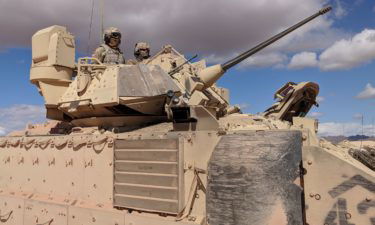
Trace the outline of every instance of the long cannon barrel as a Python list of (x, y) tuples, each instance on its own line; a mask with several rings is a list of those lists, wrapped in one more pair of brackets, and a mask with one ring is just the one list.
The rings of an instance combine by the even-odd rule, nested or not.
[(220, 65), (220, 64), (209, 67), (199, 72), (199, 76), (203, 82), (205, 88), (206, 88), (214, 84), (227, 70), (241, 62), (247, 58), (258, 52), (273, 43), (295, 30), (307, 23), (320, 16), (330, 11), (332, 9), (331, 5), (320, 10), (313, 15), (303, 20), (289, 28), (280, 33), (261, 43), (247, 51), (228, 61)]
[(247, 58), (263, 49), (273, 43), (290, 33), (307, 23), (324, 14), (328, 12), (332, 9), (331, 7), (327, 7), (320, 10), (320, 11), (313, 15), (307, 18), (287, 29), (280, 33), (261, 43), (249, 50), (230, 60), (222, 64), (222, 67), (224, 71), (225, 71), (232, 67), (236, 65)]

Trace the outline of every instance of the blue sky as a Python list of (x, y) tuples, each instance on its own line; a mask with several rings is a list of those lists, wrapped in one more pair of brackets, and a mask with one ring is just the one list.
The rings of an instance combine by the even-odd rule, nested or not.
[[(311, 10), (305, 10), (311, 14), (316, 11), (314, 7), (319, 7), (328, 2), (333, 5), (334, 11), (320, 24), (315, 25), (316, 29), (301, 31), (300, 36), (275, 46), (259, 55), (265, 57), (246, 62), (229, 71), (217, 84), (230, 89), (232, 104), (238, 104), (243, 106), (245, 112), (252, 113), (262, 112), (273, 103), (273, 95), (276, 90), (288, 81), (298, 82), (305, 81), (312, 81), (320, 84), (320, 108), (313, 108), (311, 115), (319, 119), (324, 134), (330, 135), (358, 133), (358, 127), (360, 122), (358, 115), (363, 115), (367, 130), (369, 135), (372, 121), (375, 117), (375, 52), (369, 51), (375, 48), (375, 4), (374, 0), (348, 0), (334, 1), (308, 0), (311, 4)], [(38, 93), (35, 87), (29, 83), (29, 71), (31, 59), (30, 40), (32, 33), (48, 24), (50, 18), (51, 25), (59, 22), (58, 16), (44, 18), (38, 26), (24, 33), (16, 31), (14, 41), (9, 33), (9, 38), (4, 40), (0, 37), (0, 89), (1, 100), (0, 105), (0, 134), (8, 132), (13, 129), (17, 129), (28, 122), (38, 122), (43, 121), (43, 99)], [(234, 33), (224, 39), (229, 41), (233, 39), (237, 41), (239, 45), (228, 46), (228, 50), (220, 44), (221, 49), (214, 46), (210, 49), (210, 36), (201, 36), (202, 43), (195, 40), (190, 46), (188, 41), (180, 42), (181, 37), (172, 37), (168, 36), (167, 41), (173, 43), (174, 47), (187, 55), (191, 55), (196, 52), (200, 53), (201, 58), (206, 57), (210, 63), (217, 63), (241, 51), (240, 45), (245, 44), (251, 46), (281, 29), (293, 24), (291, 21), (298, 22), (295, 18), (299, 19), (310, 15), (309, 14), (297, 15), (275, 29), (265, 30), (261, 38), (253, 36), (251, 42), (240, 42)], [(61, 17), (61, 24), (66, 25), (72, 24), (74, 34), (78, 33), (78, 54), (83, 56), (88, 43), (84, 42), (86, 33), (81, 34), (74, 20), (68, 21), (65, 17)], [(14, 32), (13, 25), (28, 29), (28, 24), (24, 21), (14, 21), (14, 24), (0, 23), (0, 27), (3, 32)], [(349, 54), (340, 61), (340, 66), (328, 69), (327, 65), (334, 65), (330, 60), (335, 57), (340, 58), (336, 53), (349, 46), (343, 53)], [(357, 45), (351, 41), (356, 35), (369, 41), (369, 48), (356, 50)], [(151, 42), (152, 46), (161, 46), (164, 38), (156, 31), (149, 30), (148, 35), (154, 35)], [(5, 13), (6, 7), (10, 7), (11, 1), (2, 0), (0, 4), (0, 14)], [(16, 116), (20, 110), (33, 112), (42, 114), (35, 116)], [(297, 64), (291, 64), (293, 57), (304, 52), (308, 53), (310, 57), (296, 59)], [(250, 35), (257, 32), (262, 33), (259, 27), (252, 25)], [(355, 97), (365, 90), (366, 85), (369, 87), (364, 98)], [(18, 120), (17, 126), (11, 125), (11, 120)], [(363, 33), (365, 29), (374, 32), (369, 35)], [(138, 27), (151, 22), (144, 23), (139, 19)], [(341, 41), (347, 41), (340, 47), (337, 43)], [(42, 110), (31, 110), (30, 107), (38, 107)], [(262, 21), (257, 20), (255, 24), (262, 25)], [(28, 9), (24, 8), (22, 12), (28, 14)], [(270, 63), (259, 63), (260, 59)], [(131, 40), (132, 34), (125, 35)], [(265, 26), (275, 21), (267, 21)], [(20, 35), (30, 35), (21, 39)], [(312, 46), (313, 41), (317, 42), (316, 46)], [(328, 33), (323, 36), (321, 30)], [(208, 37), (208, 43), (202, 42)], [(91, 49), (98, 40), (94, 40)], [(158, 47), (154, 47), (153, 52), (157, 51)], [(30, 13), (29, 17), (37, 16)], [(292, 3), (296, 0), (286, 0)], [(341, 131), (346, 126), (348, 130)], [(238, 5), (245, 4), (239, 1)], [(317, 38), (311, 41), (312, 36)], [(299, 47), (293, 48), (294, 44)], [(235, 16), (230, 17), (235, 20)], [(185, 20), (183, 24), (186, 27)]]

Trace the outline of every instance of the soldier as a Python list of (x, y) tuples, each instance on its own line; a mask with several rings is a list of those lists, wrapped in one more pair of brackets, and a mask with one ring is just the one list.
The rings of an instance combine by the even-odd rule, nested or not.
[(102, 63), (107, 64), (124, 64), (125, 60), (123, 54), (119, 48), (120, 42), (121, 44), (121, 33), (118, 28), (112, 27), (109, 28), (104, 31), (104, 43), (100, 47), (96, 49), (93, 55), (93, 58), (95, 58), (99, 59)]
[(150, 45), (148, 43), (144, 42), (139, 42), (135, 44), (134, 55), (138, 63), (148, 59), (150, 58)]

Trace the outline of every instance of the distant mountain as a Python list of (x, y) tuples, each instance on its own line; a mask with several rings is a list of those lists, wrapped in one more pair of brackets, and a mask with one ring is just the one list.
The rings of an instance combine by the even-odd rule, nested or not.
[(334, 144), (336, 144), (345, 140), (351, 141), (368, 140), (374, 140), (375, 142), (375, 137), (372, 137), (364, 135), (360, 135), (348, 136), (349, 137), (345, 136), (339, 135), (341, 136), (327, 136), (321, 137), (333, 143)]
[(334, 144), (336, 144), (342, 141), (347, 140), (347, 137), (345, 136), (323, 136), (325, 137), (321, 137), (323, 138)]
[(371, 138), (370, 136), (362, 135), (356, 135), (354, 136), (350, 136), (346, 139), (350, 141), (351, 141), (366, 140)]

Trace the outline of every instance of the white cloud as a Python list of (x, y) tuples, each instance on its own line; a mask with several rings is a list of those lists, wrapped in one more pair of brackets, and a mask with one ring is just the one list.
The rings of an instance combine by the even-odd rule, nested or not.
[(323, 113), (319, 112), (313, 112), (309, 113), (309, 116), (315, 118), (317, 118), (323, 116)]
[[(333, 136), (344, 135), (344, 136), (361, 135), (362, 133), (362, 125), (359, 123), (342, 123), (328, 122), (326, 123), (320, 123), (319, 125), (318, 134), (321, 136)], [(363, 134), (365, 135), (372, 136), (373, 134), (373, 126), (370, 124), (368, 124), (363, 126)]]
[(299, 69), (309, 67), (313, 67), (317, 66), (318, 63), (317, 58), (317, 54), (313, 52), (302, 52), (293, 56), (288, 66), (288, 68), (293, 69)]
[(237, 106), (243, 111), (246, 111), (250, 106), (250, 104), (246, 103), (243, 103), (236, 105)]
[(6, 133), (6, 129), (2, 127), (0, 127), (0, 136), (4, 136)]
[(288, 68), (293, 69), (301, 69), (307, 67), (312, 67), (316, 66), (325, 71), (338, 70), (350, 69), (361, 65), (370, 62), (375, 59), (375, 29), (366, 29), (361, 32), (355, 35), (350, 38), (345, 38), (335, 42), (329, 47), (324, 50), (319, 56), (316, 60), (316, 53), (312, 52), (305, 52), (299, 53), (293, 56), (289, 64)]
[(373, 87), (369, 82), (365, 87), (365, 89), (359, 93), (356, 97), (356, 98), (361, 99), (366, 99), (375, 98), (375, 87)]
[(340, 0), (336, 0), (336, 5), (335, 9), (334, 13), (335, 11), (335, 15), (337, 18), (341, 18), (347, 15), (347, 13), (345, 9), (343, 7)]
[(234, 53), (229, 56), (225, 56), (221, 55), (211, 54), (207, 56), (204, 57), (204, 59), (205, 59), (207, 63), (214, 64), (220, 64), (236, 56), (237, 54), (238, 53)]
[[(192, 0), (188, 1), (158, 0), (133, 1), (129, 0), (118, 1), (113, 0), (106, 0), (104, 8), (105, 12), (104, 21), (105, 26), (117, 26), (123, 31), (123, 42), (122, 47), (127, 57), (132, 56), (134, 44), (141, 39), (151, 43), (151, 50), (153, 54), (165, 44), (171, 44), (178, 50), (184, 53), (197, 53), (201, 55), (209, 55), (213, 54), (220, 57), (230, 55), (234, 52), (242, 52), (248, 49), (275, 34), (316, 12), (326, 4), (327, 0), (304, 0), (302, 5), (299, 0), (259, 0), (255, 1), (243, 0), (230, 1), (224, 0)], [(78, 1), (72, 0), (56, 1), (34, 0), (32, 5), (29, 0), (13, 0), (11, 1), (1, 1), (0, 26), (2, 33), (0, 37), (0, 47), (11, 47), (30, 46), (30, 39), (33, 33), (42, 28), (55, 24), (65, 25), (76, 37), (79, 50), (86, 50), (90, 23), (91, 1)], [(270, 51), (280, 53), (322, 49), (327, 47), (339, 38), (347, 35), (342, 31), (332, 28), (333, 21), (325, 16), (317, 19), (269, 47)], [(91, 41), (91, 51), (99, 43), (100, 33), (99, 10), (96, 3)], [(255, 59), (248, 62), (251, 66), (259, 66)], [(8, 22), (12, 20), (12, 27)], [(81, 15), (79, 16), (66, 16), (68, 15)], [(279, 63), (280, 59), (274, 62)]]
[(343, 39), (335, 43), (330, 47), (323, 52), (319, 57), (319, 65), (322, 70), (332, 70), (349, 69), (360, 65), (369, 62), (375, 58), (375, 30), (369, 29), (365, 29), (360, 33), (355, 35), (350, 39)]
[(259, 67), (268, 67), (272, 66), (279, 67), (283, 67), (288, 58), (285, 54), (280, 53), (276, 52), (272, 52), (270, 53), (258, 54), (251, 57), (245, 60), (240, 64), (240, 68)]
[(316, 97), (316, 101), (319, 103), (323, 102), (324, 100), (325, 102), (325, 97), (321, 96), (317, 96), (319, 97)]
[[(268, 67), (284, 67), (285, 64), (288, 59), (287, 55), (283, 54), (279, 52), (267, 52), (265, 53), (259, 53), (245, 60), (239, 64), (239, 68), (247, 68)], [(240, 53), (232, 53), (232, 54), (224, 56), (220, 56), (213, 54), (206, 57), (205, 58), (208, 63), (216, 64), (225, 62), (230, 59), (233, 58), (239, 54)]]
[(3, 135), (12, 131), (17, 130), (21, 130), (25, 128), (27, 124), (32, 123), (40, 123), (46, 121), (45, 114), (45, 110), (44, 106), (32, 105), (14, 105), (9, 107), (4, 108), (0, 108), (0, 135)]
[(359, 113), (357, 113), (353, 115), (353, 119), (362, 120), (363, 118), (363, 114)]
[(357, 6), (362, 4), (365, 0), (355, 0), (354, 5), (356, 5)]

